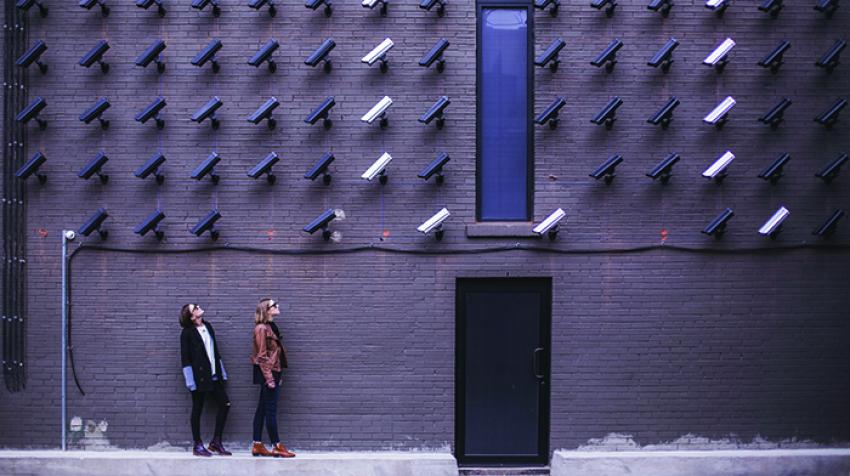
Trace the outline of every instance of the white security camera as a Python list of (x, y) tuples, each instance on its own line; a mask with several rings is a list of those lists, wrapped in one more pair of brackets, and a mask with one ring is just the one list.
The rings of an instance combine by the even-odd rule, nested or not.
[(438, 241), (442, 239), (443, 234), (442, 223), (450, 216), (450, 212), (445, 208), (442, 209), (418, 227), (416, 230), (426, 235), (434, 230), (435, 236)]
[(729, 164), (735, 159), (735, 155), (730, 151), (727, 150), (724, 154), (720, 156), (717, 160), (702, 173), (702, 176), (714, 180), (719, 183), (726, 177)]
[(361, 117), (361, 121), (371, 124), (377, 119), (380, 118), (380, 126), (383, 128), (387, 127), (388, 123), (388, 119), (386, 117), (386, 111), (393, 101), (387, 96), (385, 96), (365, 114)]
[(361, 178), (371, 181), (376, 177), (380, 177), (380, 181), (383, 186), (387, 181), (387, 176), (385, 170), (388, 165), (391, 161), (392, 157), (389, 153), (385, 152), (370, 166), (368, 170), (361, 175)]
[(541, 236), (542, 236), (548, 232), (550, 240), (554, 240), (558, 230), (558, 224), (566, 215), (564, 211), (560, 208), (558, 208), (538, 225), (533, 228), (533, 232)]
[(778, 234), (782, 231), (781, 225), (790, 214), (789, 210), (782, 205), (758, 231), (762, 236), (768, 236), (772, 239), (775, 239)]

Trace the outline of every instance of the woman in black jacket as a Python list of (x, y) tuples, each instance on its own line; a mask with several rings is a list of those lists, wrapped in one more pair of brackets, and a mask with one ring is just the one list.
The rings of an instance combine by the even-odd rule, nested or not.
[[(198, 304), (187, 304), (182, 307), (180, 315), (180, 323), (183, 328), (181, 335), (181, 362), (186, 385), (192, 396), (191, 427), (194, 441), (193, 454), (197, 456), (212, 456), (211, 452), (228, 456), (232, 454), (223, 447), (221, 440), (230, 404), (224, 385), (227, 375), (218, 349), (214, 331), (211, 325), (202, 319), (204, 311)], [(214, 397), (218, 406), (214, 435), (208, 447), (205, 448), (200, 436), (200, 418), (207, 395)]]

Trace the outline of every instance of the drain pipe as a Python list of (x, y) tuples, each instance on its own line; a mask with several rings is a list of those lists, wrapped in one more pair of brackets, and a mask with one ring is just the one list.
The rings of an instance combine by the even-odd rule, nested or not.
[(61, 379), (61, 450), (66, 451), (66, 431), (67, 397), (66, 393), (67, 379), (66, 371), (67, 345), (68, 295), (68, 255), (67, 251), (68, 243), (76, 238), (75, 232), (71, 230), (63, 230), (62, 235), (61, 289)]

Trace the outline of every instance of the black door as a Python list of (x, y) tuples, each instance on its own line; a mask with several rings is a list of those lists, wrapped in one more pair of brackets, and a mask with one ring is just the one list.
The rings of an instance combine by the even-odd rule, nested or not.
[(551, 279), (458, 279), (456, 298), (456, 458), (460, 464), (545, 464), (548, 460), (549, 421), (549, 355), (551, 308)]

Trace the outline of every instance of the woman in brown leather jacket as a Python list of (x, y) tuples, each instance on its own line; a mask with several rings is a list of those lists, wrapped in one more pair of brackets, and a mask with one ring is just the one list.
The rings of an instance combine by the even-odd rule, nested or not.
[[(280, 312), (278, 303), (271, 299), (265, 298), (258, 303), (255, 313), (255, 325), (253, 335), (253, 344), (252, 361), (254, 365), (254, 383), (260, 385), (260, 392), (259, 399), (253, 422), (253, 439), (252, 456), (295, 457), (294, 453), (290, 452), (280, 441), (277, 426), (277, 403), (283, 381), (282, 374), (282, 369), (287, 367), (286, 351), (283, 345), (279, 330), (273, 320)], [(262, 428), (264, 420), (272, 445), (272, 451), (267, 451), (262, 442)]]

